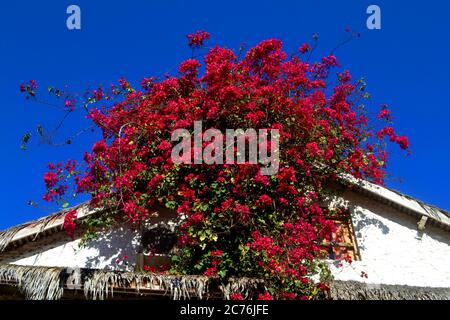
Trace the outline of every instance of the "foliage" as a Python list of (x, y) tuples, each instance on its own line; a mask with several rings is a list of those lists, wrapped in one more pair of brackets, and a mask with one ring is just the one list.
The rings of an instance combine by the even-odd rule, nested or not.
[[(162, 205), (175, 210), (184, 218), (178, 243), (179, 253), (172, 259), (172, 272), (179, 274), (202, 274), (222, 282), (233, 276), (264, 278), (269, 290), (260, 294), (259, 299), (305, 299), (321, 297), (327, 290), (328, 270), (320, 260), (324, 253), (323, 242), (331, 240), (337, 228), (321, 205), (326, 193), (326, 187), (343, 173), (382, 184), (387, 158), (384, 140), (386, 136), (403, 149), (408, 149), (408, 138), (397, 135), (389, 123), (391, 115), (386, 106), (381, 109), (378, 122), (388, 121), (387, 127), (370, 126), (361, 101), (368, 97), (364, 80), (353, 81), (349, 71), (333, 72), (340, 67), (335, 55), (326, 56), (314, 63), (303, 57), (312, 50), (310, 44), (302, 44), (298, 53), (288, 58), (279, 39), (268, 39), (249, 49), (242, 59), (231, 50), (220, 46), (212, 47), (205, 56), (203, 64), (192, 57), (179, 65), (179, 74), (162, 79), (144, 78), (139, 91), (123, 78), (109, 92), (101, 87), (93, 91), (84, 107), (95, 125), (101, 129), (103, 137), (84, 156), (84, 165), (73, 163), (51, 165), (44, 177), (47, 189), (44, 199), (63, 203), (71, 180), (78, 193), (89, 193), (91, 206), (119, 209), (115, 219), (137, 225), (151, 218), (152, 207)], [(280, 171), (271, 177), (260, 174), (261, 164), (229, 164), (221, 165), (191, 164), (173, 164), (171, 157), (171, 134), (176, 129), (183, 128), (193, 132), (193, 122), (202, 119), (204, 129), (215, 128), (220, 130), (241, 128), (278, 129), (280, 133)], [(188, 36), (189, 45), (194, 49), (202, 48), (209, 34), (204, 31)], [(21, 85), (21, 90), (34, 97), (37, 85), (32, 83)], [(77, 100), (70, 98), (64, 102), (69, 112), (75, 110)], [(101, 107), (86, 108), (89, 103), (105, 104)], [(240, 299), (241, 295), (237, 293), (231, 296)], [(216, 142), (208, 141), (202, 147)], [(108, 105), (113, 99), (119, 102)], [(202, 151), (193, 149), (192, 154)]]

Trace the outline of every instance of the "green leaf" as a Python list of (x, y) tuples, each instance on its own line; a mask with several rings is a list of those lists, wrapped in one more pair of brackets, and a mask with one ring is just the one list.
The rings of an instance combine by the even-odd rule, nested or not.
[(165, 204), (165, 205), (168, 209), (172, 209), (172, 210), (176, 209), (176, 202), (174, 201), (167, 201)]
[(22, 138), (22, 142), (25, 143), (26, 143), (30, 140), (31, 136), (31, 133), (27, 132), (29, 133), (25, 133)]

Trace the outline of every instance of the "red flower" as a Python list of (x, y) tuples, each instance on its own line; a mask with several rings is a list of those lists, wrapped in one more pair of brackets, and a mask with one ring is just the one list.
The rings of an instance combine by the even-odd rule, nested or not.
[(273, 298), (271, 294), (267, 292), (266, 292), (262, 294), (259, 294), (258, 296), (258, 300), (273, 300)]
[(74, 103), (74, 101), (72, 100), (66, 100), (65, 102), (64, 100), (64, 105), (67, 107), (72, 107)]
[(27, 92), (30, 96), (34, 97), (35, 95), (35, 90), (37, 87), (36, 82), (35, 80), (31, 80), (27, 83), (29, 84), (22, 84), (19, 86), (20, 90), (20, 92)]
[(164, 140), (158, 145), (158, 149), (161, 150), (165, 151), (171, 148), (172, 147), (171, 143), (165, 140)]
[(261, 175), (259, 170), (258, 172), (254, 179), (255, 182), (260, 183), (267, 186), (268, 184), (269, 186), (269, 180), (268, 176), (264, 175)]
[(164, 178), (164, 176), (160, 174), (158, 174), (152, 178), (148, 184), (148, 189), (150, 189), (150, 190), (158, 186), (158, 185)]
[(207, 269), (204, 273), (205, 276), (210, 277), (217, 277), (217, 269), (215, 267), (211, 267)]
[(53, 172), (48, 172), (44, 174), (44, 181), (47, 188), (49, 188), (53, 187), (57, 184), (58, 180), (59, 180), (57, 174)]
[(244, 300), (244, 298), (241, 293), (233, 293), (231, 294), (230, 295), (230, 299), (233, 300)]
[(308, 151), (311, 156), (315, 156), (319, 155), (321, 151), (319, 147), (318, 146), (317, 142), (314, 141), (306, 144), (306, 147)]
[(281, 297), (284, 299), (291, 300), (295, 299), (297, 295), (295, 293), (287, 292), (283, 292), (282, 294), (281, 292)]
[(249, 219), (250, 213), (250, 209), (248, 206), (239, 204), (236, 204), (234, 211), (240, 214), (241, 216), (242, 221), (246, 221)]
[(221, 250), (214, 250), (216, 251), (212, 251), (210, 254), (210, 256), (215, 257), (221, 257), (223, 253), (223, 251)]
[(104, 95), (103, 89), (101, 87), (99, 88), (98, 89), (93, 91), (93, 96), (96, 101), (98, 101), (102, 99), (103, 99)]
[(395, 137), (395, 133), (393, 128), (391, 127), (385, 127), (378, 131), (376, 134), (379, 139), (381, 139), (385, 136), (388, 136), (392, 138), (390, 139), (394, 139)]
[(76, 167), (76, 161), (74, 160), (68, 160), (68, 161), (65, 166), (65, 170), (69, 173), (73, 173), (71, 172), (75, 171)]
[(323, 283), (319, 283), (318, 285), (317, 283), (317, 288), (318, 288), (323, 291), (329, 291), (330, 289), (328, 286)]
[(183, 74), (185, 73), (195, 75), (197, 70), (200, 66), (200, 62), (199, 64), (198, 60), (192, 59), (188, 59), (186, 60), (180, 64), (179, 71), (179, 72)]
[(303, 54), (309, 51), (310, 49), (310, 45), (306, 43), (304, 43), (299, 49), (299, 51)]
[(147, 271), (155, 273), (157, 272), (157, 268), (154, 266), (144, 265), (144, 267), (143, 267), (145, 271)]
[(258, 203), (260, 203), (262, 205), (266, 206), (270, 206), (272, 204), (272, 200), (268, 195), (265, 194), (261, 195), (258, 199)]
[(107, 146), (104, 140), (99, 140), (101, 141), (96, 142), (93, 147), (92, 150), (96, 155), (100, 154), (106, 151), (107, 147)]
[(205, 40), (210, 38), (210, 34), (208, 32), (200, 30), (194, 33), (190, 34), (187, 35), (188, 41), (188, 45), (193, 48), (199, 48), (204, 46), (204, 42)]
[(77, 217), (77, 211), (78, 210), (74, 209), (65, 214), (64, 220), (64, 224), (63, 225), (66, 232), (67, 236), (73, 240), (74, 238), (76, 226), (75, 220)]
[(353, 261), (351, 256), (347, 255), (342, 259), (345, 261), (350, 264), (353, 262), (351, 261)]
[(377, 117), (381, 119), (389, 119), (389, 118), (391, 114), (391, 113), (387, 108), (383, 108), (379, 113)]
[(405, 150), (409, 148), (409, 141), (408, 137), (404, 136), (397, 136), (395, 140), (399, 145), (401, 148)]

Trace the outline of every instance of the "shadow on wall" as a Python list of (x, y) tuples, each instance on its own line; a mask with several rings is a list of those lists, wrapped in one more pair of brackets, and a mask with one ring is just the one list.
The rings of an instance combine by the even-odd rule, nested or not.
[[(109, 230), (98, 234), (98, 237), (87, 242), (80, 248), (77, 242), (67, 238), (66, 233), (62, 230), (54, 234), (40, 236), (34, 241), (27, 242), (16, 248), (2, 252), (0, 258), (0, 263), (13, 263), (31, 265), (77, 267), (96, 269), (134, 270), (137, 252), (142, 252), (141, 235), (141, 230), (134, 230), (126, 223), (115, 225)], [(152, 228), (160, 225), (167, 226), (172, 230), (176, 225), (170, 222), (177, 216), (176, 212), (158, 208), (155, 215), (145, 228), (152, 229), (144, 240), (149, 244), (159, 246), (163, 253), (169, 252), (175, 240), (171, 233), (160, 228), (153, 230)], [(81, 225), (76, 231), (77, 239), (87, 230)]]
[(351, 209), (352, 214), (352, 218), (354, 222), (355, 235), (357, 238), (360, 249), (365, 250), (366, 248), (364, 244), (364, 229), (369, 226), (373, 226), (379, 229), (383, 233), (381, 234), (387, 235), (390, 231), (389, 227), (380, 220), (373, 217), (367, 216), (360, 207), (356, 206), (352, 206)]
[[(155, 216), (146, 225), (142, 226), (140, 230), (133, 230), (128, 224), (123, 224), (115, 226), (110, 230), (101, 234), (97, 238), (90, 241), (85, 244), (86, 250), (94, 249), (98, 254), (88, 256), (85, 263), (87, 268), (100, 269), (111, 269), (132, 271), (135, 265), (137, 253), (150, 246), (149, 245), (158, 247), (157, 253), (168, 253), (172, 248), (176, 241), (176, 236), (170, 230), (170, 223), (178, 216), (176, 211), (161, 207), (157, 207), (154, 212)], [(148, 231), (143, 233), (143, 228)]]
[(3, 264), (15, 263), (21, 260), (28, 259), (34, 256), (34, 258), (32, 261), (28, 261), (27, 264), (32, 265), (42, 265), (41, 261), (43, 254), (47, 251), (60, 246), (63, 246), (69, 242), (65, 232), (60, 232), (53, 234), (37, 240), (36, 242), (33, 241), (26, 243), (18, 248), (14, 248), (13, 250), (8, 250), (0, 254), (0, 262)]
[[(392, 222), (417, 232), (416, 239), (420, 240), (424, 233), (425, 234), (432, 239), (450, 245), (450, 234), (443, 230), (428, 223), (425, 227), (425, 232), (420, 232), (417, 228), (417, 224), (419, 219), (392, 207), (388, 205), (369, 198), (362, 198), (358, 195), (353, 193), (346, 196), (346, 197), (351, 205), (349, 207), (352, 214), (356, 237), (358, 238), (358, 243), (361, 249), (364, 249), (364, 234), (367, 227), (372, 226), (377, 227), (384, 236), (392, 232), (388, 226), (380, 219), (376, 218), (379, 216)], [(363, 211), (365, 209), (371, 212), (369, 215)]]
[(121, 225), (99, 235), (98, 237), (87, 242), (83, 248), (89, 252), (93, 249), (92, 251), (96, 251), (96, 254), (88, 256), (84, 265), (88, 268), (97, 269), (105, 269), (126, 270), (131, 271), (134, 267), (136, 254), (140, 245), (140, 232), (124, 225)]

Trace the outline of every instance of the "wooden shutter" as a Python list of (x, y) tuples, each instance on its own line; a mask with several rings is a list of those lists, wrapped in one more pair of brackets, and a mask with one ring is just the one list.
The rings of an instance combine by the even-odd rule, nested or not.
[(354, 260), (361, 260), (359, 252), (356, 238), (352, 221), (350, 214), (347, 211), (343, 214), (339, 215), (339, 217), (330, 217), (331, 220), (333, 220), (338, 230), (333, 234), (331, 242), (324, 242), (323, 244), (327, 252), (328, 258), (333, 259), (341, 258), (348, 255)]

